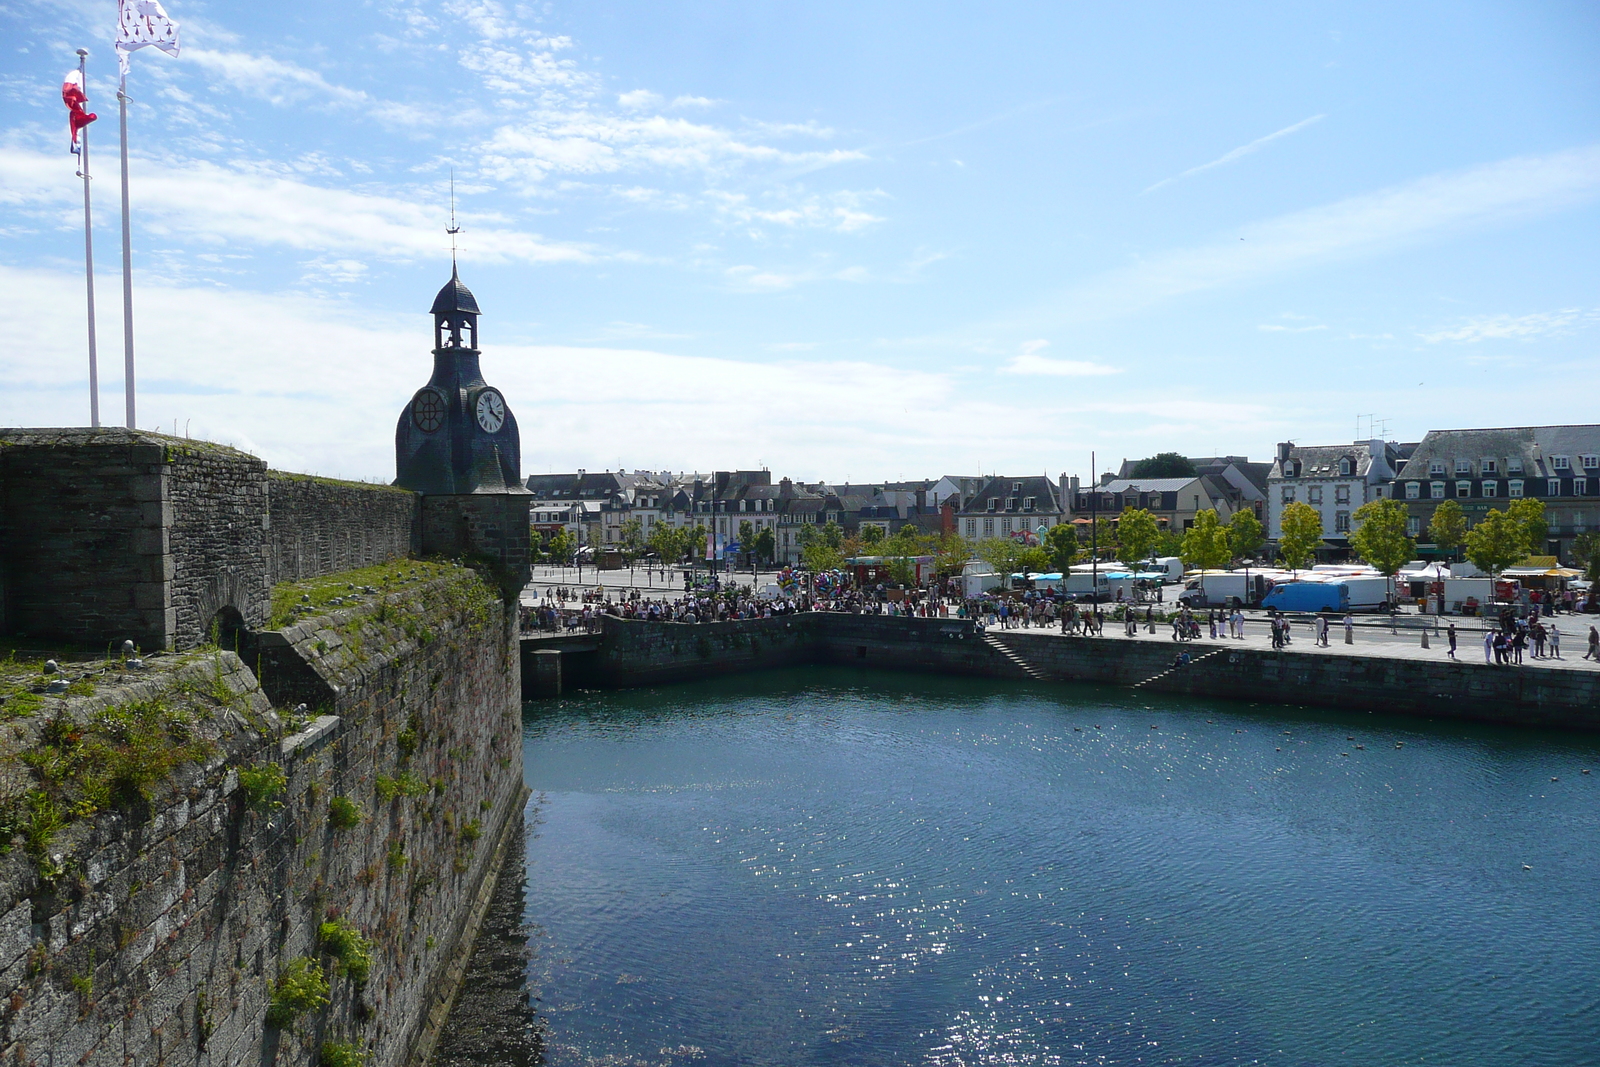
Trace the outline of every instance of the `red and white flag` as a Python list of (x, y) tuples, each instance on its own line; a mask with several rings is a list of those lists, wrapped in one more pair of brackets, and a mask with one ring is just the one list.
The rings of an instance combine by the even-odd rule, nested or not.
[(62, 88), (62, 98), (69, 110), (69, 121), (71, 136), (71, 152), (79, 153), (79, 133), (81, 129), (97, 119), (97, 115), (86, 110), (87, 97), (81, 72), (74, 68), (65, 77)]
[(128, 56), (132, 51), (152, 45), (174, 57), (179, 54), (178, 24), (169, 17), (158, 0), (119, 0), (118, 30), (115, 45), (118, 58), (120, 76), (125, 84), (128, 71)]

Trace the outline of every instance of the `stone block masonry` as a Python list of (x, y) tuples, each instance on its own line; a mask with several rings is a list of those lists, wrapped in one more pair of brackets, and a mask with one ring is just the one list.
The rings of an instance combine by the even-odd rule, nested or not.
[[(248, 634), (241, 656), (216, 649), (156, 657), (143, 673), (91, 661), (67, 666), (96, 686), (93, 695), (9, 697), (0, 709), (29, 708), (0, 732), (0, 809), (9, 850), (0, 856), (0, 1063), (26, 1065), (164, 1064), (173, 1067), (269, 1063), (311, 1067), (330, 1043), (364, 1052), (371, 1067), (401, 1067), (424, 1055), (448, 999), (505, 836), (514, 830), (524, 802), (513, 616), (491, 584), (463, 569), (277, 632)], [(67, 780), (52, 752), (91, 751), (101, 737), (146, 721), (162, 724), (168, 743), (205, 744), (137, 792), (95, 792), (94, 777)], [(327, 981), (326, 1004), (313, 996), (273, 1024), (268, 1018), (283, 977), (305, 971)], [(342, 966), (319, 928), (339, 922), (360, 938)], [(36, 795), (58, 797), (63, 825), (41, 836)], [(360, 982), (351, 968), (364, 953), (370, 968)], [(309, 709), (293, 719), (284, 709), (302, 703)]]
[(149, 432), (105, 429), (0, 429), (0, 633), (100, 650), (132, 638), (142, 649), (189, 649), (209, 639), (213, 628), (258, 627), (266, 621), (273, 583), (319, 576), (414, 554), (420, 546), (419, 497), (405, 490), (269, 472), (263, 461), (233, 448)]
[(421, 551), (418, 520), (419, 496), (404, 489), (268, 471), (268, 583), (302, 580), (363, 567), (417, 554)]
[[(1153, 691), (1359, 711), (1600, 731), (1600, 672), (1541, 667), (1508, 670), (1466, 660), (1425, 662), (1324, 650), (1316, 653), (1200, 644), (1179, 646), (1167, 640), (1070, 637), (1047, 631), (1014, 630), (983, 633), (968, 621), (820, 613), (694, 625), (605, 618), (597, 649), (558, 653), (563, 685), (602, 688), (642, 686), (700, 679), (721, 674), (816, 663), (987, 677), (1131, 686)], [(529, 656), (524, 656), (524, 687), (530, 697), (541, 693)], [(1181, 648), (1197, 658), (1190, 665), (1173, 670), (1173, 657)]]

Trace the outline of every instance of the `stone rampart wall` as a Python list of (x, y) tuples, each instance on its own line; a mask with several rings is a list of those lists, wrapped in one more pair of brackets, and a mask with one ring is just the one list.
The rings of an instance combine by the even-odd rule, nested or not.
[(266, 623), (270, 604), (270, 584), (263, 563), (266, 545), (267, 486), (265, 462), (241, 452), (203, 443), (172, 443), (165, 447), (167, 489), (164, 524), (173, 562), (168, 594), (172, 616), (170, 647), (191, 648), (210, 639), (213, 623), (225, 626), (218, 613), (236, 613), (244, 625), (257, 629)]
[(305, 579), (381, 563), (416, 553), (420, 549), (418, 519), (419, 497), (409, 491), (386, 486), (347, 482), (269, 471), (267, 477), (268, 505), (268, 584)]
[[(66, 824), (39, 850), (23, 832), (0, 859), (0, 1062), (23, 1065), (162, 1064), (177, 1067), (268, 1063), (304, 1067), (317, 1063), (325, 1043), (342, 1042), (367, 1053), (371, 1067), (402, 1067), (424, 1054), (471, 937), (473, 908), (493, 874), (497, 847), (521, 812), (520, 710), (513, 629), (495, 589), (465, 569), (459, 574), (248, 641), (243, 654), (200, 652), (154, 660), (149, 676), (104, 674), (93, 697), (44, 698), (47, 708), (27, 721), (40, 737), (77, 736), (48, 725), (61, 716), (86, 725), (107, 708), (123, 713), (142, 702), (195, 711), (198, 733), (217, 742), (211, 757), (151, 786), (149, 802), (120, 803)], [(275, 982), (304, 958), (329, 981), (329, 1002), (280, 1027), (267, 1022)], [(370, 939), (371, 971), (363, 984), (338, 970), (317, 928), (337, 918)], [(1, 785), (13, 835), (32, 825), (26, 790), (34, 787), (18, 743), (6, 751)], [(285, 788), (252, 804), (241, 786), (241, 769), (281, 766)], [(359, 806), (360, 823), (340, 826), (331, 817), (336, 797)], [(309, 703), (308, 720), (285, 728), (279, 714), (291, 703)]]

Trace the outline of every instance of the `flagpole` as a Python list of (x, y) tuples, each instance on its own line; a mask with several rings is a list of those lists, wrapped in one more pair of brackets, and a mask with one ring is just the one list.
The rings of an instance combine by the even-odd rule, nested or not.
[[(88, 125), (80, 129), (80, 175), (83, 179), (87, 305), (87, 323), (91, 424), (93, 428), (100, 428), (98, 384), (96, 323), (93, 258)], [(76, 52), (80, 59), (80, 79), (87, 94), (86, 65), (87, 49), (79, 48)]]
[(131, 248), (127, 122), (127, 99), (125, 91), (125, 80), (119, 80), (118, 99), (119, 107), (121, 182), (122, 266), (124, 317), (125, 380), (126, 425), (130, 429), (135, 429), (135, 385), (133, 317), (131, 270)]

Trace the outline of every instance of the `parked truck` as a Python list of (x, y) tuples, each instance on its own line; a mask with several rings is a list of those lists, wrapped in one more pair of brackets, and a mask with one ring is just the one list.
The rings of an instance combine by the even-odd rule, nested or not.
[(1389, 580), (1384, 577), (1362, 576), (1313, 581), (1297, 581), (1276, 585), (1262, 600), (1261, 607), (1288, 612), (1346, 612), (1383, 609), (1389, 605)]
[(1260, 603), (1270, 587), (1270, 578), (1260, 572), (1235, 572), (1206, 572), (1188, 577), (1178, 598), (1181, 603), (1200, 608)]

